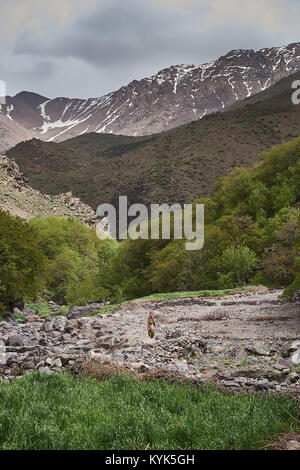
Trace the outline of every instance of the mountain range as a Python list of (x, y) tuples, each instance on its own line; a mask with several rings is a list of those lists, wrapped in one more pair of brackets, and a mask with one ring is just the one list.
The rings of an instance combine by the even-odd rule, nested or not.
[(280, 80), (300, 70), (300, 42), (286, 46), (258, 50), (234, 50), (214, 61), (201, 65), (179, 65), (164, 69), (152, 77), (134, 81), (116, 91), (101, 97), (85, 99), (75, 99), (60, 97), (52, 99), (29, 92), (22, 92), (12, 97), (6, 97), (6, 105), (0, 106), (0, 153), (21, 141), (35, 137), (44, 141), (59, 142), (87, 133), (107, 133), (132, 136), (143, 136), (156, 134), (202, 118), (216, 112), (227, 110), (236, 104), (271, 87)]
[(129, 203), (142, 202), (147, 204), (156, 203), (191, 202), (203, 195), (210, 195), (216, 180), (238, 166), (247, 167), (259, 162), (262, 157), (261, 153), (275, 145), (281, 144), (298, 136), (300, 127), (300, 106), (292, 104), (292, 82), (300, 79), (299, 71), (256, 95), (238, 103), (227, 111), (215, 113), (163, 133), (150, 136), (138, 137), (96, 133), (84, 134), (62, 142), (46, 142), (36, 139), (20, 143), (8, 152), (9, 157), (15, 159), (33, 187), (49, 194), (57, 194), (70, 191), (95, 209), (99, 203), (110, 202), (117, 205), (119, 195), (128, 195)]

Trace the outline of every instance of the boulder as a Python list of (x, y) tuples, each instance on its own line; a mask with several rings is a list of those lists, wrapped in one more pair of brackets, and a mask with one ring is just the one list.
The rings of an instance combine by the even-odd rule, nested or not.
[(67, 318), (64, 316), (59, 316), (55, 317), (53, 322), (52, 325), (53, 330), (60, 332), (62, 332), (66, 329), (65, 328), (67, 322)]
[(300, 366), (300, 349), (296, 351), (292, 354), (291, 359), (291, 360), (293, 364), (298, 366), (299, 364)]
[(13, 313), (19, 315), (23, 315), (23, 313), (19, 308), (15, 307), (13, 310)]
[(0, 346), (0, 366), (6, 365), (7, 361), (7, 357), (6, 350), (5, 346)]
[(22, 336), (18, 334), (14, 334), (9, 336), (7, 341), (7, 345), (10, 346), (16, 347), (17, 346), (24, 346), (24, 341)]
[(84, 307), (80, 307), (76, 306), (70, 308), (66, 315), (67, 319), (76, 319), (84, 317), (89, 315), (95, 310), (101, 310), (102, 306), (98, 303), (94, 303), (88, 305)]
[(62, 362), (60, 358), (58, 358), (54, 360), (51, 366), (53, 368), (61, 368), (62, 366)]
[(114, 346), (114, 342), (113, 338), (108, 336), (103, 336), (105, 337), (100, 337), (97, 341), (97, 345), (96, 343), (97, 348), (102, 348), (108, 350), (109, 350)]
[(53, 372), (50, 368), (49, 370), (49, 367), (40, 367), (39, 370), (39, 372), (46, 374), (51, 374)]
[(255, 342), (251, 345), (246, 347), (246, 350), (251, 353), (255, 355), (262, 356), (269, 356), (270, 354), (270, 349), (260, 342)]
[(54, 320), (53, 318), (49, 318), (45, 321), (44, 322), (42, 328), (42, 330), (46, 332), (47, 333), (49, 333), (51, 330), (52, 332)]
[(265, 379), (258, 380), (256, 384), (256, 388), (259, 390), (269, 388), (269, 385), (270, 383), (268, 379), (264, 378)]
[(285, 370), (286, 369), (290, 369), (293, 365), (292, 361), (282, 358), (277, 358), (276, 362), (273, 367), (278, 370), (281, 371)]
[(78, 329), (79, 327), (78, 321), (74, 319), (75, 320), (69, 320), (67, 319), (65, 326), (65, 333), (72, 333)]
[(32, 361), (28, 361), (24, 362), (23, 367), (24, 370), (31, 370), (35, 369), (35, 365), (34, 361), (30, 360)]
[(297, 340), (295, 341), (288, 346), (287, 350), (291, 353), (296, 351), (300, 349), (300, 340)]

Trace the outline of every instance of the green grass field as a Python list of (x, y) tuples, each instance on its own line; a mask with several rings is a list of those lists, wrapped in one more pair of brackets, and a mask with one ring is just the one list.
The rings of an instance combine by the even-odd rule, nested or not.
[(116, 375), (102, 382), (86, 378), (76, 379), (67, 374), (44, 375), (37, 373), (13, 381), (8, 384), (0, 383), (0, 449), (114, 449), (163, 449), (168, 450), (213, 449), (253, 449), (260, 448), (267, 442), (274, 440), (279, 433), (288, 432), (292, 429), (297, 430), (297, 408), (295, 403), (289, 396), (265, 397), (245, 395), (232, 396), (223, 394), (212, 388), (201, 389), (187, 385), (172, 385), (164, 381), (139, 382), (133, 377)]
[(236, 292), (243, 292), (249, 291), (253, 289), (253, 287), (243, 287), (239, 288), (231, 289), (216, 290), (212, 290), (192, 291), (184, 292), (162, 293), (155, 294), (148, 296), (136, 300), (161, 300), (176, 299), (194, 297), (209, 297), (222, 296), (232, 294)]

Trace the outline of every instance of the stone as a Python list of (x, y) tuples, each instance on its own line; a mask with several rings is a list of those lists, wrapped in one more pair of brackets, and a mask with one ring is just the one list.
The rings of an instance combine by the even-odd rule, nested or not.
[(236, 347), (229, 351), (228, 356), (234, 358), (241, 358), (241, 359), (246, 357), (247, 355), (247, 354), (244, 348), (238, 347)]
[(137, 372), (140, 373), (144, 373), (148, 371), (150, 369), (149, 366), (148, 366), (144, 364), (140, 364), (137, 369)]
[(47, 374), (51, 374), (53, 372), (50, 368), (49, 370), (49, 367), (41, 367), (40, 369), (39, 367), (39, 372)]
[(13, 310), (13, 313), (19, 315), (23, 315), (23, 313), (19, 308), (15, 307)]
[(44, 321), (42, 329), (44, 331), (47, 333), (49, 333), (53, 328), (53, 324), (54, 320), (53, 318), (49, 318), (45, 321)]
[(290, 369), (293, 365), (292, 361), (281, 358), (277, 358), (276, 363), (272, 366), (277, 370), (282, 371), (286, 369)]
[(72, 333), (79, 328), (79, 324), (77, 320), (74, 319), (72, 320), (67, 319), (65, 326), (65, 333)]
[(7, 364), (8, 355), (6, 354), (6, 350), (5, 346), (0, 346), (0, 367), (2, 364), (2, 366)]
[(55, 340), (56, 340), (61, 337), (61, 332), (53, 330), (52, 332), (51, 330), (50, 337)]
[(76, 319), (84, 317), (90, 315), (93, 311), (98, 310), (100, 311), (102, 307), (101, 304), (97, 303), (93, 303), (85, 307), (81, 307), (75, 306), (70, 308), (66, 315), (67, 319)]
[(226, 381), (222, 381), (222, 384), (227, 387), (240, 387), (240, 383), (235, 381), (231, 381), (230, 380)]
[(298, 375), (297, 374), (295, 375), (291, 373), (291, 374), (288, 375), (285, 381), (287, 383), (290, 385), (296, 382), (297, 382), (298, 378)]
[(297, 340), (295, 341), (288, 346), (287, 351), (289, 351), (291, 353), (297, 351), (299, 348), (300, 350), (300, 340)]
[(300, 349), (296, 351), (292, 354), (291, 359), (292, 363), (295, 365), (300, 365)]
[(62, 366), (62, 362), (60, 358), (56, 358), (53, 362), (51, 366), (53, 368), (61, 368)]
[(182, 369), (180, 370), (188, 371), (189, 369), (188, 365), (186, 361), (177, 361), (175, 362), (176, 368)]
[(251, 345), (246, 347), (246, 350), (249, 352), (259, 356), (269, 356), (270, 354), (270, 349), (266, 347), (263, 343), (259, 342), (255, 342)]
[(53, 330), (60, 332), (62, 332), (66, 329), (65, 328), (67, 322), (67, 318), (64, 316), (57, 316), (56, 318), (55, 316), (52, 326)]
[(268, 379), (263, 379), (259, 380), (256, 384), (256, 387), (259, 389), (264, 389), (269, 387), (269, 383), (270, 383)]
[(13, 335), (9, 336), (7, 343), (8, 346), (24, 346), (24, 341), (22, 336), (18, 334)]
[(23, 314), (30, 315), (34, 312), (29, 308), (27, 307), (24, 307), (23, 312)]
[(35, 368), (35, 364), (34, 361), (27, 361), (29, 362), (25, 362), (23, 366), (24, 370), (33, 370)]
[(25, 323), (32, 323), (41, 321), (40, 317), (35, 315), (29, 315), (31, 316), (27, 316), (24, 320)]
[(71, 342), (72, 337), (71, 335), (66, 333), (67, 334), (62, 335), (60, 339), (60, 341), (65, 342)]

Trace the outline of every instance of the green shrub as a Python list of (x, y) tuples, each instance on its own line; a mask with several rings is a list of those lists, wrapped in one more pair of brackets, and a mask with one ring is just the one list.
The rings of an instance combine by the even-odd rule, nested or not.
[(251, 276), (256, 265), (257, 265), (258, 259), (255, 253), (246, 246), (240, 245), (236, 247), (231, 247), (225, 250), (221, 257), (220, 264), (226, 275), (234, 282), (236, 286), (241, 286), (247, 282)]

